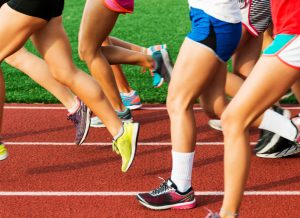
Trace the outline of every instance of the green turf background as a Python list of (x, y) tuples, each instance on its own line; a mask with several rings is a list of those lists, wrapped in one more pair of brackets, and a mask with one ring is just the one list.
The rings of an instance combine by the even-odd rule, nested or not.
[[(159, 0), (135, 0), (135, 12), (131, 15), (120, 15), (119, 19), (111, 35), (115, 36), (121, 39), (147, 47), (156, 44), (167, 43), (173, 61), (175, 61), (180, 46), (186, 34), (189, 30), (190, 26), (187, 1)], [(2, 65), (6, 82), (6, 102), (31, 103), (58, 103), (57, 99), (44, 89), (34, 82), (26, 75), (4, 63)], [(141, 98), (144, 103), (164, 103), (166, 98), (167, 90), (165, 83), (162, 88), (158, 89), (151, 88), (152, 81), (149, 73), (141, 74), (139, 67), (131, 66), (123, 66), (126, 75), (131, 86), (139, 92)], [(64, 20), (64, 25), (69, 37), (73, 50), (73, 54), (74, 60), (77, 66), (87, 72), (88, 71), (85, 65), (79, 58), (77, 52), (77, 35), (84, 4), (85, 0), (67, 0), (63, 16)], [(25, 45), (31, 51), (36, 53), (30, 42)], [(295, 103), (294, 97), (287, 99), (286, 103)]]

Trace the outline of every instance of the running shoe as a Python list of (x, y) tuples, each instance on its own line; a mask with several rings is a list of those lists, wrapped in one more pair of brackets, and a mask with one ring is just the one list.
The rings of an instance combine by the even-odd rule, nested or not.
[(157, 45), (154, 45), (147, 48), (146, 52), (148, 55), (152, 55), (155, 51), (159, 51), (163, 49), (167, 49), (167, 45), (165, 44), (161, 44)]
[[(116, 111), (117, 115), (122, 121), (123, 122), (133, 122), (133, 119), (131, 114), (130, 109), (126, 108), (125, 111), (121, 112)], [(96, 116), (94, 117), (92, 117), (90, 126), (93, 127), (97, 128), (104, 127), (105, 127), (104, 123)]]
[(208, 125), (212, 128), (219, 131), (222, 131), (221, 121), (218, 119), (211, 119), (210, 121), (209, 119)]
[(205, 218), (221, 218), (221, 216), (217, 213), (213, 213), (210, 209), (209, 212)]
[[(276, 144), (279, 139), (279, 136), (274, 133), (267, 130), (260, 130), (260, 136), (254, 150), (255, 152), (264, 153), (268, 151), (270, 149)], [(291, 116), (291, 115), (290, 111), (284, 109), (278, 106), (274, 106), (276, 105), (272, 106), (272, 110), (284, 116), (285, 117), (290, 118)]]
[(76, 128), (76, 132), (75, 143), (77, 145), (81, 145), (85, 140), (87, 136), (89, 130), (91, 118), (91, 112), (89, 108), (79, 99), (78, 98), (80, 105), (78, 109), (75, 113), (72, 114), (68, 114), (68, 115), (67, 119), (72, 121), (74, 124)]
[(124, 131), (123, 133), (120, 137), (113, 141), (113, 146), (112, 144), (113, 151), (122, 156), (122, 166), (121, 168), (122, 172), (126, 172), (129, 169), (133, 162), (135, 155), (137, 147), (137, 143), (139, 130), (139, 124), (137, 123), (123, 123), (123, 127)]
[(298, 143), (284, 138), (276, 134), (275, 133), (272, 139), (277, 139), (275, 144), (267, 150), (265, 151), (262, 150), (256, 153), (256, 156), (264, 158), (278, 158), (285, 157), (296, 154), (300, 152), (300, 147)]
[(163, 82), (169, 83), (170, 82), (171, 74), (173, 69), (173, 65), (171, 62), (168, 51), (165, 49), (161, 49), (163, 50), (153, 52), (152, 57), (156, 64), (155, 69), (152, 70), (153, 80), (153, 87), (158, 88), (162, 86)]
[(120, 93), (121, 98), (123, 103), (125, 107), (130, 108), (128, 109), (133, 110), (141, 108), (142, 106), (141, 100), (137, 92), (138, 91), (133, 90), (132, 91), (129, 96), (127, 93)]
[(182, 193), (180, 193), (177, 189), (177, 187), (171, 179), (166, 180), (168, 181), (163, 181), (163, 182), (159, 187), (148, 193), (139, 193), (137, 196), (138, 201), (143, 205), (148, 208), (156, 210), (173, 209), (190, 209), (195, 207), (196, 205), (196, 201), (192, 187), (187, 190), (186, 192)]
[(5, 146), (1, 141), (0, 143), (0, 160), (3, 160), (7, 158), (8, 156), (8, 152)]

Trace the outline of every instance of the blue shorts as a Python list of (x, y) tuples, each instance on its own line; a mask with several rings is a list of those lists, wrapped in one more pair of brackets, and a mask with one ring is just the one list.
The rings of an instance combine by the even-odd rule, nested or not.
[(188, 34), (187, 37), (194, 41), (202, 44), (208, 47), (213, 50), (216, 55), (221, 61), (226, 62), (229, 60), (237, 47), (241, 36), (242, 28), (241, 23), (230, 23), (222, 21), (211, 16), (207, 14), (202, 10), (191, 7), (190, 10), (190, 17), (192, 24), (191, 30)]

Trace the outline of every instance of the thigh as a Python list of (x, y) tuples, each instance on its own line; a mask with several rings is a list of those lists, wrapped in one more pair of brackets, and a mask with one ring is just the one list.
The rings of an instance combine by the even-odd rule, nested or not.
[(119, 14), (119, 13), (109, 10), (104, 4), (104, 0), (87, 0), (85, 6), (81, 22), (79, 36), (79, 46), (84, 45), (93, 48), (91, 49), (99, 48), (102, 43), (109, 34), (114, 26)]
[(74, 69), (74, 65), (72, 59), (72, 53), (69, 41), (68, 39), (62, 23), (62, 17), (58, 17), (50, 20), (48, 24), (44, 27), (38, 31), (33, 34), (31, 38), (34, 44), (45, 60), (49, 66), (52, 71), (59, 69), (61, 73), (62, 71), (71, 73)]
[(243, 29), (243, 34), (241, 40), (237, 49), (235, 53), (232, 58), (232, 63), (233, 73), (235, 73), (244, 77), (246, 77), (249, 75), (260, 56), (263, 38), (263, 35), (256, 36), (252, 36), (244, 27)]
[(39, 29), (46, 25), (46, 21), (42, 19), (26, 15), (16, 11), (8, 6), (9, 5), (5, 4), (0, 8), (0, 61), (1, 61), (22, 47), (29, 37), (33, 33)]
[(201, 105), (207, 114), (212, 118), (219, 118), (221, 115), (226, 106), (227, 102), (225, 98), (225, 86), (227, 71), (226, 65), (222, 63), (223, 64), (220, 63), (214, 76), (210, 83), (209, 83), (202, 93), (200, 97), (200, 101)]
[(209, 49), (201, 44), (186, 38), (182, 45), (174, 67), (172, 74), (172, 78), (169, 85), (168, 100), (176, 98), (180, 100), (186, 102), (184, 105), (188, 104), (191, 100), (198, 98), (200, 94), (209, 83), (212, 79), (216, 70), (218, 64), (220, 63), (214, 52)]
[(229, 111), (240, 121), (244, 123), (245, 126), (248, 126), (257, 118), (267, 109), (276, 102), (299, 77), (299, 70), (293, 68), (287, 65), (275, 57), (270, 57), (262, 56), (247, 79), (246, 80), (236, 95), (232, 100), (228, 106), (225, 112)]

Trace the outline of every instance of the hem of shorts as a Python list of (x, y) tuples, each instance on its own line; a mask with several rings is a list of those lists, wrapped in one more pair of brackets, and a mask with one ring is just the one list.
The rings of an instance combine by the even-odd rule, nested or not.
[(196, 42), (196, 41), (187, 36), (186, 35), (186, 39), (190, 40), (190, 41), (194, 42), (194, 43), (206, 48), (212, 52), (213, 54), (214, 52), (214, 54), (219, 61), (225, 64), (228, 62), (226, 61), (224, 61), (220, 56), (219, 57), (215, 51), (206, 45), (200, 42)]
[(120, 10), (116, 10), (116, 9), (111, 7), (111, 6), (106, 3), (106, 1), (104, 1), (105, 6), (110, 10), (116, 12), (116, 13), (127, 14), (127, 13), (131, 14), (134, 12), (129, 10), (128, 10), (124, 8), (119, 5), (119, 6), (121, 9)]
[(243, 21), (242, 24), (249, 33), (253, 36), (258, 37), (259, 35), (259, 34), (255, 29), (251, 28), (249, 28)]

